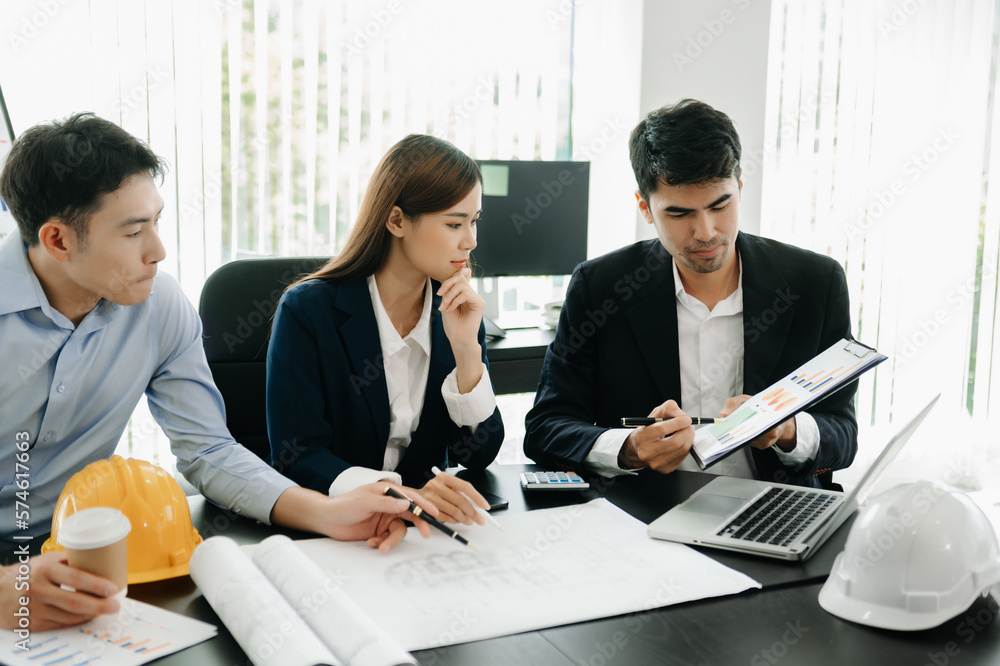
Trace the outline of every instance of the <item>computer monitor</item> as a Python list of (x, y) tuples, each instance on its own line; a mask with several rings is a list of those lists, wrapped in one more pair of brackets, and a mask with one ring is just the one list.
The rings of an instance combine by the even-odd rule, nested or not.
[(483, 177), (482, 221), (478, 227), (478, 244), (472, 255), (478, 267), (474, 276), (485, 277), (567, 275), (587, 257), (589, 178), (590, 163), (565, 161), (518, 161), (480, 160), (479, 164)]

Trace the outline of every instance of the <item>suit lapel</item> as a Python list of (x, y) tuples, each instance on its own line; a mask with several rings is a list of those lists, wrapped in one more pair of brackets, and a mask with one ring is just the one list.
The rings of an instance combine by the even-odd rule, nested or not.
[(633, 269), (634, 282), (638, 285), (634, 292), (639, 301), (626, 311), (625, 315), (652, 379), (660, 393), (662, 401), (673, 397), (680, 404), (680, 381), (677, 327), (676, 295), (672, 268), (672, 259), (658, 240), (652, 242), (643, 264), (649, 270), (650, 278), (646, 283), (640, 282), (639, 268)]
[(794, 308), (788, 308), (779, 313), (774, 306), (790, 286), (764, 251), (756, 245), (755, 238), (739, 233), (737, 243), (743, 266), (744, 373), (744, 393), (753, 394), (767, 387), (771, 382), (771, 376), (778, 362), (788, 334), (794, 314)]
[(350, 390), (355, 391), (360, 390), (368, 405), (376, 436), (378, 467), (380, 470), (388, 437), (389, 417), (389, 404), (386, 385), (384, 361), (373, 306), (365, 279), (339, 283), (335, 306), (349, 316), (339, 329), (353, 373)]

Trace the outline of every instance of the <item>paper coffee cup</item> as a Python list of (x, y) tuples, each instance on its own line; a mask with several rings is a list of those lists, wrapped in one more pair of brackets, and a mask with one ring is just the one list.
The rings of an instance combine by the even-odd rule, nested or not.
[(118, 597), (124, 596), (127, 589), (128, 573), (127, 550), (127, 537), (131, 528), (128, 518), (119, 510), (106, 507), (98, 507), (83, 510), (71, 515), (63, 521), (58, 534), (58, 542), (65, 548), (69, 565), (74, 568), (89, 572), (112, 581), (119, 590)]

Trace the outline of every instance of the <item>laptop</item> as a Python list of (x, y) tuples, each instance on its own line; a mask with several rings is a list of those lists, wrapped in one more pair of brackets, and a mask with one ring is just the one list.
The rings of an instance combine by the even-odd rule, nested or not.
[(867, 498), (875, 482), (894, 459), (940, 397), (939, 393), (892, 438), (849, 495), (840, 492), (746, 479), (720, 476), (705, 485), (684, 502), (669, 510), (648, 526), (649, 537), (788, 560), (807, 560)]

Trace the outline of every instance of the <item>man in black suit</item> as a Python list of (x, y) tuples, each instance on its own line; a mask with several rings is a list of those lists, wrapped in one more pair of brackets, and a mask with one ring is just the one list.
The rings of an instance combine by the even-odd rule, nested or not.
[[(840, 339), (851, 336), (848, 292), (843, 269), (832, 258), (739, 231), (739, 203), (741, 194), (740, 139), (727, 115), (693, 99), (654, 111), (635, 128), (630, 139), (630, 154), (639, 189), (636, 194), (641, 215), (656, 231), (658, 240), (642, 241), (577, 266), (570, 283), (555, 339), (547, 351), (534, 404), (526, 419), (525, 453), (536, 461), (615, 475), (648, 468), (665, 474), (679, 469), (698, 470), (689, 454), (695, 435), (689, 416), (727, 415), (750, 396), (781, 378)], [(819, 487), (819, 474), (851, 465), (857, 449), (857, 427), (853, 405), (856, 382), (794, 416), (709, 469), (714, 473)], [(646, 414), (666, 420), (634, 430), (620, 428), (620, 417)]]

